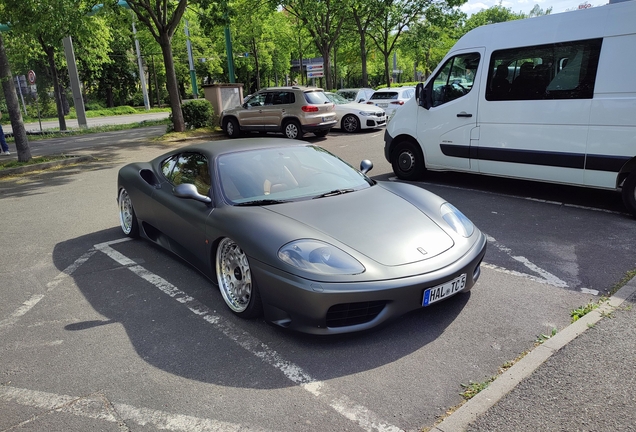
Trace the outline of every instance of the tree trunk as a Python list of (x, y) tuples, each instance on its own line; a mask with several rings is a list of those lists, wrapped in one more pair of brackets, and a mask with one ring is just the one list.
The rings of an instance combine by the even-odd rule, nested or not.
[(260, 68), (258, 54), (255, 38), (252, 38), (252, 49), (255, 62), (256, 81), (257, 89), (258, 90), (262, 89), (261, 88)]
[(6, 54), (4, 43), (2, 36), (0, 34), (0, 77), (7, 106), (9, 116), (11, 121), (17, 152), (19, 162), (28, 162), (31, 158), (31, 154), (29, 145), (15, 88), (12, 75)]
[(390, 77), (389, 68), (389, 59), (390, 53), (384, 54), (383, 52), (384, 58), (385, 82), (386, 81), (388, 87), (391, 87)]
[(57, 68), (55, 63), (54, 52), (54, 48), (47, 46), (41, 43), (46, 53), (51, 73), (53, 84), (58, 118), (60, 130), (67, 130), (66, 123), (64, 115), (64, 110), (61, 89)]
[(164, 62), (166, 69), (166, 84), (170, 100), (174, 130), (176, 132), (181, 132), (185, 131), (185, 126), (180, 99), (179, 88), (174, 66), (174, 61), (171, 46), (171, 42), (167, 35), (162, 35), (160, 46), (161, 46)]
[(325, 83), (325, 90), (329, 91), (332, 89), (331, 82), (332, 84), (332, 79), (330, 55), (330, 50), (328, 46), (324, 47), (321, 47), (321, 54), (323, 58), (323, 64)]
[(364, 32), (360, 34), (361, 39), (360, 44), (361, 51), (362, 73), (362, 87), (368, 87), (368, 80), (367, 59), (366, 44), (366, 40)]

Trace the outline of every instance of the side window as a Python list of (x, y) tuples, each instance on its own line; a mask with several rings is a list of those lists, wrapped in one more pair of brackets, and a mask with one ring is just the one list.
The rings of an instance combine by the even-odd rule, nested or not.
[(265, 93), (260, 93), (256, 94), (247, 101), (246, 104), (250, 107), (254, 107), (261, 106), (265, 105), (266, 95)]
[(463, 54), (453, 57), (447, 61), (432, 80), (432, 93), (433, 107), (438, 106), (464, 96), (471, 91), (479, 63), (480, 57), (480, 53), (470, 53), (468, 54)]
[(163, 175), (170, 181), (172, 182), (172, 172), (178, 158), (178, 156), (173, 156), (169, 158), (162, 162), (161, 167)]
[(293, 93), (289, 92), (283, 92), (276, 92), (272, 93), (273, 97), (272, 100), (272, 104), (275, 105), (286, 104), (290, 104), (294, 102), (294, 97)]
[(195, 185), (200, 194), (208, 196), (211, 183), (207, 159), (202, 154), (196, 153), (184, 153), (179, 156), (169, 179), (173, 185), (177, 185), (187, 183)]
[(490, 101), (509, 100), (579, 99), (588, 99), (593, 97), (594, 87), (602, 39), (587, 40), (494, 51), (490, 59), (488, 83), (486, 90), (486, 99)]

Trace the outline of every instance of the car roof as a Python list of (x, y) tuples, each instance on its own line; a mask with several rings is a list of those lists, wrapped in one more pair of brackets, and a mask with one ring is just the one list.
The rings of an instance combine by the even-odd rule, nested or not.
[(415, 89), (415, 87), (411, 86), (403, 86), (401, 87), (382, 88), (375, 91), (378, 92), (397, 91), (403, 90), (410, 89)]
[[(205, 154), (213, 158), (215, 158), (223, 154), (252, 150), (280, 147), (299, 147), (308, 145), (308, 142), (294, 142), (286, 138), (279, 138), (275, 137), (269, 138), (260, 137), (256, 138), (245, 138), (218, 140), (182, 147), (170, 153), (172, 155), (187, 152), (197, 152)], [(163, 155), (160, 159), (164, 159), (167, 155)]]

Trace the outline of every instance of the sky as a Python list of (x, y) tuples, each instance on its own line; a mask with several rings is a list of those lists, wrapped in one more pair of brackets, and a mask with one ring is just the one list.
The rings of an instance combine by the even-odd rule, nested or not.
[[(593, 6), (597, 6), (607, 4), (609, 0), (501, 0), (502, 6), (510, 9), (514, 12), (521, 12), (528, 13), (537, 4), (544, 10), (552, 6), (552, 14), (564, 12), (569, 9), (577, 9), (581, 3), (588, 3)], [(478, 12), (483, 9), (487, 9), (500, 3), (500, 0), (470, 0), (459, 8), (469, 15)]]

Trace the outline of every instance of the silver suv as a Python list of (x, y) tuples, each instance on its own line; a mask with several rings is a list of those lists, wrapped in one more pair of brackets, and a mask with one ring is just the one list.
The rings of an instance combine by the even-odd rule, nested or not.
[(263, 89), (248, 97), (241, 106), (226, 110), (221, 113), (220, 123), (227, 136), (231, 138), (240, 136), (242, 131), (283, 132), (287, 138), (294, 139), (301, 138), (304, 133), (311, 132), (320, 137), (326, 136), (329, 131), (337, 122), (334, 104), (325, 95), (323, 89), (317, 88), (303, 88), (294, 86), (292, 87), (278, 87)]

